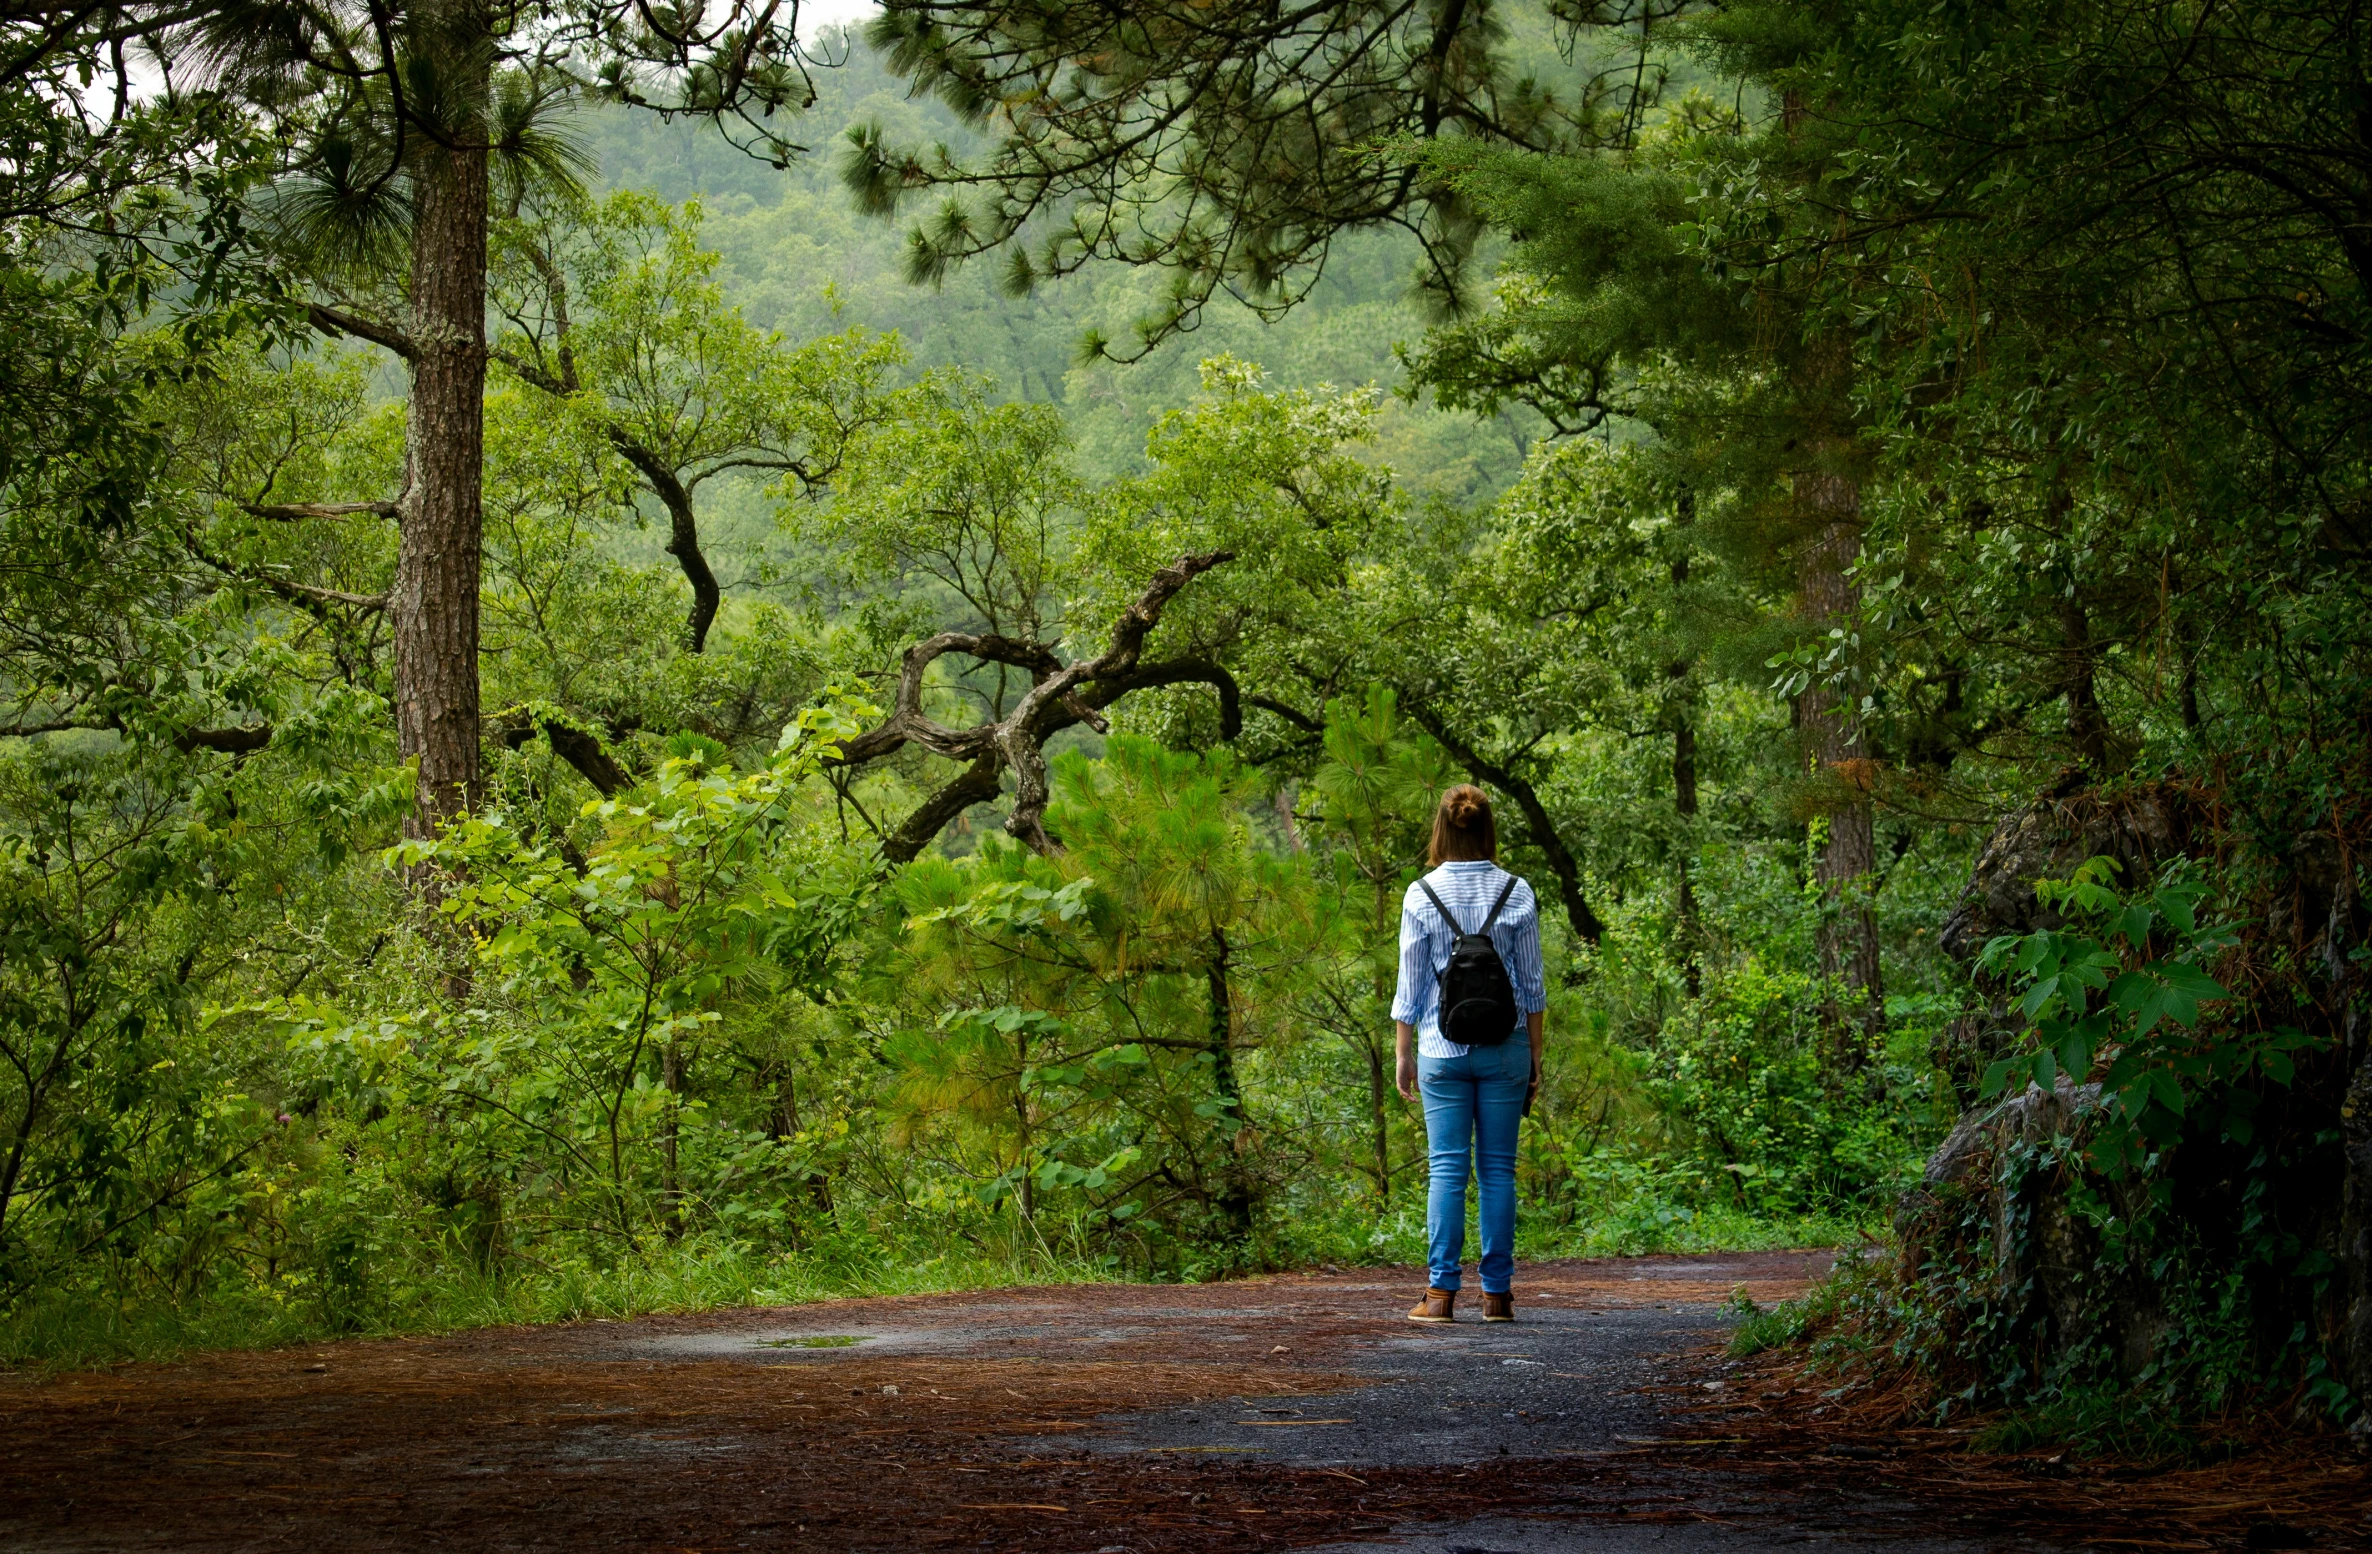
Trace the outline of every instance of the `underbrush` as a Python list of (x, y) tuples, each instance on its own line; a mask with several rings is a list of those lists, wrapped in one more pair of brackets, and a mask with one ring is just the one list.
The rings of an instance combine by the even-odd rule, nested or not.
[(1625, 1256), (1755, 1251), (1850, 1244), (1867, 1237), (1869, 1223), (1846, 1207), (1759, 1213), (1728, 1204), (1697, 1206), (1653, 1201), (1617, 1206), (1602, 1216), (1578, 1219), (1569, 1224), (1532, 1227), (1519, 1222), (1517, 1241), (1519, 1256), (1538, 1258)]
[[(1601, 1202), (1586, 1211), (1542, 1212), (1520, 1199), (1515, 1252), (1523, 1260), (1740, 1252), (1855, 1244), (1869, 1239), (1874, 1224), (1850, 1206), (1760, 1212), (1729, 1203), (1695, 1204), (1656, 1193)], [(1388, 1211), (1378, 1215), (1371, 1202), (1353, 1203), (1326, 1215), (1304, 1215), (1275, 1233), (1269, 1244), (1269, 1267), (1298, 1267), (1325, 1263), (1368, 1266), (1422, 1265), (1426, 1256), (1425, 1209), (1421, 1191), (1396, 1196)], [(1480, 1252), (1477, 1206), (1470, 1194), (1465, 1247), (1470, 1262)]]
[(2018, 1455), (2039, 1450), (2062, 1451), (2078, 1457), (2158, 1465), (2191, 1465), (2227, 1460), (2252, 1445), (2244, 1420), (2229, 1418), (2183, 1419), (2151, 1404), (2155, 1401), (2137, 1388), (2093, 1384), (2069, 1386), (2035, 1406), (2007, 1410), (1980, 1423), (1971, 1438), (1975, 1450)]
[(1949, 1430), (1978, 1453), (2023, 1456), (2047, 1453), (2157, 1470), (2222, 1463), (2278, 1437), (2327, 1434), (2353, 1416), (2353, 1400), (2316, 1385), (2322, 1369), (2311, 1357), (2298, 1365), (2289, 1345), (2276, 1365), (2249, 1359), (2246, 1307), (2228, 1300), (2204, 1300), (2173, 1322), (2159, 1357), (2129, 1374), (2097, 1349), (2079, 1347), (2031, 1369), (2004, 1364), (2017, 1327), (1997, 1308), (1952, 1304), (1932, 1277), (1906, 1279), (1894, 1248), (1876, 1247), (1840, 1260), (1834, 1271), (1799, 1298), (1762, 1309), (1740, 1291), (1732, 1299), (1731, 1357), (1778, 1362), (1821, 1399), (1812, 1411), (1871, 1432), (1900, 1428)]

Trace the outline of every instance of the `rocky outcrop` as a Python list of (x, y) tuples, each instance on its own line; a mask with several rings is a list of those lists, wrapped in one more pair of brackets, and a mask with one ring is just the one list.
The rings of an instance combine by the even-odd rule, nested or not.
[(1958, 1085), (1965, 1110), (1896, 1215), (1908, 1273), (1968, 1308), (1991, 1343), (2013, 1334), (2027, 1367), (2082, 1355), (2132, 1376), (2169, 1347), (2170, 1310), (2195, 1323), (2227, 1273), (2248, 1270), (2251, 1341), (2272, 1365), (2300, 1329), (2318, 1335), (2348, 1390), (2372, 1406), (2372, 1048), (2365, 1016), (2365, 911), (2355, 854), (2338, 833), (2292, 832), (2270, 856), (2259, 831), (2239, 838), (2204, 794), (2175, 783), (2045, 798), (2007, 816), (1990, 836), (1939, 937), (1948, 954), (1972, 964), (1992, 939), (2060, 925), (2034, 887), (2102, 854), (2118, 861), (2123, 888), (2147, 884), (2175, 857), (2205, 858), (2242, 898), (2226, 905), (2246, 923), (2236, 961), (2218, 971), (2248, 1001), (2225, 1012), (2259, 1030), (2290, 1026), (2330, 1040), (2302, 1060), (2293, 1085), (2257, 1084), (2254, 1135), (2201, 1126), (2160, 1159), (2149, 1180), (2110, 1177), (2088, 1166), (2083, 1150), (2101, 1107), (2097, 1086), (2070, 1083), (1979, 1104), (1983, 1070), (2012, 1047), (2022, 1032), (2002, 986), (1979, 974), (1983, 1003), (1938, 1036), (1932, 1054)]
[(1964, 1115), (1930, 1158), (1919, 1186), (1906, 1194), (1896, 1217), (1897, 1234), (1912, 1269), (1956, 1264), (2007, 1330), (2035, 1336), (2047, 1352), (2094, 1345), (2126, 1375), (2137, 1374), (2152, 1358), (2166, 1327), (2163, 1303), (2150, 1281), (2118, 1265), (2104, 1243), (2104, 1221), (2132, 1215), (2134, 1186), (2102, 1179), (2085, 1168), (2081, 1154), (2087, 1125), (2102, 1103), (2098, 1084), (2075, 1085), (2062, 1073), (2051, 1091), (2036, 1086)]
[[(1938, 942), (1949, 956), (1971, 965), (1993, 938), (2059, 926), (2060, 916), (2040, 902), (2034, 886), (2040, 879), (2065, 878), (2092, 856), (2116, 858), (2125, 884), (2150, 878), (2163, 861), (2184, 851), (2196, 826), (2198, 806), (2188, 790), (2168, 783), (2134, 788), (2110, 801), (2088, 794), (2039, 800), (2007, 816), (1989, 836), (1963, 892), (1942, 927)], [(1931, 1043), (1931, 1060), (1949, 1074), (1964, 1104), (1974, 1100), (1984, 1068), (2004, 1053), (2020, 1034), (2020, 1025), (2007, 1014), (2006, 1001), (1996, 995), (1981, 1009), (1955, 1019)]]
[(2034, 886), (2039, 879), (2067, 877), (2079, 864), (2096, 855), (2117, 859), (2124, 884), (2148, 880), (2165, 860), (2186, 850), (2196, 825), (2198, 805), (2188, 790), (2172, 784), (2151, 784), (2132, 789), (2111, 800), (2087, 794), (2036, 801), (2005, 818), (1989, 836), (1964, 890), (1941, 930), (1940, 944), (1954, 958), (1972, 962), (1992, 937), (2059, 925), (2059, 917), (2039, 903)]

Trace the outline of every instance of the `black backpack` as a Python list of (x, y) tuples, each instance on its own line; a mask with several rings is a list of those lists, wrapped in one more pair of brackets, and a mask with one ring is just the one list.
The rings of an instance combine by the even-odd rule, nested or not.
[(1468, 934), (1433, 889), (1422, 878), (1417, 882), (1456, 935), (1448, 964), (1440, 978), (1440, 1031), (1445, 1038), (1462, 1046), (1497, 1046), (1507, 1041), (1520, 1017), (1512, 981), (1489, 933), (1518, 881), (1511, 875), (1480, 929)]

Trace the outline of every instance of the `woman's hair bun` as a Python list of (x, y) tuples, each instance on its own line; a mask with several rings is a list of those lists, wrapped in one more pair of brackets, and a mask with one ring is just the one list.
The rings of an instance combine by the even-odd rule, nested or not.
[(1481, 788), (1471, 784), (1458, 784), (1445, 791), (1437, 808), (1427, 854), (1430, 865), (1463, 860), (1495, 860), (1497, 855), (1496, 828), (1489, 797)]

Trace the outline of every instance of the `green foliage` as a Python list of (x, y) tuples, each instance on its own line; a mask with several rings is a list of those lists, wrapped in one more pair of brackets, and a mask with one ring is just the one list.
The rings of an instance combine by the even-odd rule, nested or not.
[(2091, 1076), (2100, 1055), (2109, 1059), (2099, 1082), (2114, 1104), (2091, 1142), (2091, 1157), (2114, 1173), (2136, 1166), (2176, 1142), (2203, 1097), (2214, 1101), (2208, 1124), (2237, 1145), (2251, 1143), (2258, 1094), (2245, 1085), (2253, 1076), (2283, 1087), (2295, 1078), (2297, 1055), (2325, 1044), (2298, 1029), (2242, 1033), (2216, 1022), (2199, 1032), (2202, 1009), (2230, 997), (2204, 965), (2239, 941), (2234, 926), (2199, 921), (2205, 886), (2168, 870), (2148, 892), (2120, 893), (2108, 882), (2119, 866), (2111, 857), (2085, 861), (2067, 880), (2037, 882), (2038, 898), (2066, 913), (2071, 925), (1988, 943), (1978, 965), (2023, 985), (2014, 1006), (2028, 1021), (2032, 1049), (1999, 1059), (1985, 1073), (1981, 1093), (1989, 1098), (2013, 1083), (2030, 1082), (2049, 1090), (2061, 1072), (2079, 1084)]
[(1759, 1309), (1742, 1288), (1732, 1293), (1729, 1310), (1739, 1319), (1728, 1348), (1729, 1355), (1742, 1359), (1771, 1349), (1793, 1346), (1818, 1329), (1834, 1322), (1845, 1298), (1845, 1279), (1834, 1273), (1814, 1286), (1805, 1296), (1781, 1302), (1768, 1310)]
[(371, 1250), (378, 1289), (313, 1292), (301, 1277), (273, 1286), (217, 1290), (205, 1302), (110, 1301), (46, 1290), (19, 1306), (0, 1335), (0, 1364), (62, 1368), (169, 1359), (197, 1350), (294, 1344), (322, 1337), (375, 1332), (422, 1333), (514, 1324), (616, 1320), (653, 1313), (1028, 1285), (1102, 1282), (1112, 1277), (1108, 1264), (1050, 1225), (1051, 1250), (1035, 1241), (982, 1248), (848, 1236), (794, 1250), (764, 1252), (742, 1242), (699, 1237), (641, 1247), (633, 1256), (555, 1251), (542, 1267), (524, 1264), (491, 1273), (449, 1260), (439, 1245), (396, 1232)]
[(861, 452), (829, 502), (791, 517), (790, 533), (814, 547), (821, 578), (834, 589), (873, 597), (875, 611), (908, 610), (1021, 640), (1041, 637), (1060, 581), (1074, 570), (1068, 553), (1083, 493), (1072, 469), (1068, 434), (1059, 415), (1043, 405), (997, 402), (990, 383), (974, 376), (942, 371), (928, 376), (901, 395), (894, 415), (867, 432)]
[[(838, 738), (871, 708), (833, 701), (789, 726), (769, 767), (746, 776), (717, 768), (721, 752), (686, 740), (644, 790), (586, 806), (587, 852), (580, 868), (493, 814), (468, 817), (436, 841), (399, 846), (391, 862), (456, 874), (439, 911), (469, 934), (468, 996), (452, 1009), (362, 1021), (302, 998), (243, 1010), (285, 1028), (327, 1080), (391, 1110), (445, 1110), (448, 1171), (468, 1170), (490, 1217), (549, 1212), (561, 1225), (634, 1243), (649, 1233), (679, 1234), (691, 1220), (745, 1233), (783, 1211), (767, 1184), (806, 1165), (799, 1144), (714, 1118), (685, 1088), (727, 1000), (742, 985), (789, 980), (827, 958), (861, 907), (863, 877), (838, 870), (817, 842), (810, 781)], [(479, 1228), (481, 1258), (491, 1261), (514, 1229), (497, 1218)]]
[(987, 1203), (1011, 1196), (1025, 1218), (1070, 1195), (1182, 1273), (1253, 1264), (1259, 1205), (1290, 1172), (1290, 1130), (1262, 1108), (1255, 1065), (1294, 1031), (1280, 1004), (1316, 933), (1306, 879), (1288, 860), (1254, 845), (1244, 814), (1247, 776), (1229, 757), (1171, 753), (1148, 741), (1115, 735), (1100, 762), (1065, 756), (1048, 824), (1066, 843), (1052, 860), (993, 842), (969, 858), (939, 865), (918, 861), (901, 887), (910, 936), (892, 965), (903, 996), (940, 1007), (933, 1032), (909, 1038), (920, 1087), (909, 1093), (914, 1127), (941, 1112), (997, 1166), (979, 1190)]

